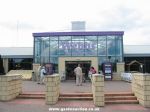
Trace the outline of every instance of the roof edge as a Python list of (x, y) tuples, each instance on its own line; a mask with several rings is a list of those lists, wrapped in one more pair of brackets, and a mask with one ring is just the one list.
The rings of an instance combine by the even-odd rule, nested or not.
[(74, 31), (76, 32), (72, 31), (74, 32), (45, 32), (33, 33), (31, 34), (35, 37), (37, 37), (48, 36), (46, 37), (53, 36), (73, 36), (71, 35), (80, 36), (97, 35), (124, 35), (124, 31)]

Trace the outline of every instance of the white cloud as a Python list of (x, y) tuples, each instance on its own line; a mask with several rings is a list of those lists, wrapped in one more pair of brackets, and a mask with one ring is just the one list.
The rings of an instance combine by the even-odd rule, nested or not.
[(108, 30), (108, 31), (115, 30), (120, 31), (125, 31), (124, 40), (124, 44), (150, 44), (148, 40), (150, 37), (150, 31), (149, 33), (150, 25), (150, 6), (149, 8), (150, 0), (0, 0), (0, 37), (1, 41), (0, 42), (0, 46), (33, 46), (33, 40), (32, 33), (35, 32), (59, 31), (66, 31), (71, 29), (71, 21), (85, 20), (87, 24), (87, 30), (94, 30), (101, 31)]

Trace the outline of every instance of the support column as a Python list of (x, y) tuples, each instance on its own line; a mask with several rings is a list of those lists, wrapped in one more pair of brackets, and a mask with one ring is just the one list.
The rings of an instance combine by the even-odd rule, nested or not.
[(121, 74), (121, 73), (125, 71), (125, 63), (123, 62), (121, 63), (117, 63), (117, 73)]
[(104, 98), (105, 100), (104, 95), (104, 76), (99, 74), (93, 74), (92, 77), (92, 88), (93, 98), (95, 106), (104, 106), (105, 104)]
[(59, 74), (56, 74), (52, 75), (48, 75), (45, 77), (46, 85), (46, 104), (51, 104), (49, 105), (53, 104), (56, 104), (58, 100), (59, 96), (60, 86), (60, 75)]
[(8, 58), (3, 58), (3, 62), (4, 72), (7, 73), (8, 73)]
[(17, 97), (15, 96), (18, 96), (22, 91), (22, 80), (21, 75), (0, 75), (0, 101), (9, 101), (15, 98)]
[(135, 74), (132, 74), (132, 90), (139, 101), (140, 104), (145, 107), (150, 107), (150, 74), (137, 73), (133, 73)]
[(37, 64), (33, 63), (33, 70), (35, 77), (36, 81), (38, 81), (40, 79), (38, 78), (40, 74), (39, 75), (40, 71), (39, 73), (40, 64)]

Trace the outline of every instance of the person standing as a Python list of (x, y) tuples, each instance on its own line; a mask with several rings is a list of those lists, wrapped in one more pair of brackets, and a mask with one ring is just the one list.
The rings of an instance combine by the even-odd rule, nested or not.
[(44, 81), (46, 73), (45, 66), (42, 66), (40, 73), (40, 84), (44, 84)]
[(95, 68), (92, 66), (92, 68), (91, 66), (88, 74), (88, 76), (91, 80), (92, 74), (95, 74), (96, 72)]
[(41, 70), (41, 66), (39, 66), (37, 71), (37, 75), (36, 78), (37, 84), (40, 84), (40, 80)]
[(76, 77), (76, 85), (79, 86), (80, 85), (81, 87), (82, 83), (82, 67), (81, 69), (80, 64), (78, 64), (78, 68), (77, 66), (74, 70)]

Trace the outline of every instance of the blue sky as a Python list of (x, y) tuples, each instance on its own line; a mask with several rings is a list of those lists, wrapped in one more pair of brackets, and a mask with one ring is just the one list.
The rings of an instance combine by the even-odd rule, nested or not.
[(71, 21), (86, 21), (86, 31), (125, 31), (124, 40), (124, 45), (150, 45), (150, 13), (150, 0), (0, 0), (0, 41), (0, 47), (33, 47), (33, 41), (32, 32), (40, 32), (63, 31), (70, 31), (71, 27)]

